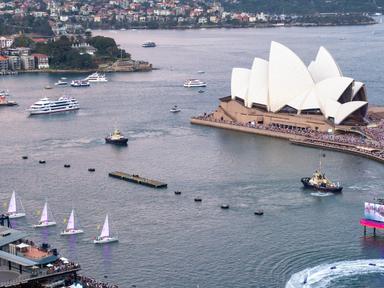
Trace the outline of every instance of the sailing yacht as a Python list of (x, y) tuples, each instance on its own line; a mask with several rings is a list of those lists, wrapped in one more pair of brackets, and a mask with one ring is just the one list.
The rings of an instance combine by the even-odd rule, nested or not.
[(110, 236), (110, 235), (108, 215), (107, 213), (105, 220), (101, 234), (94, 239), (93, 243), (98, 244), (103, 244), (113, 242), (117, 242), (118, 240), (117, 236)]
[(17, 211), (17, 206), (16, 195), (15, 191), (13, 191), (9, 204), (7, 213), (8, 217), (12, 219), (17, 218), (25, 217), (26, 215), (20, 199), (19, 199), (22, 212), (18, 211), (20, 212)]
[(84, 233), (85, 232), (81, 229), (79, 229), (75, 228), (75, 224), (74, 209), (72, 209), (67, 225), (66, 229), (61, 232), (60, 235), (71, 235)]
[(57, 223), (53, 220), (49, 220), (48, 211), (48, 205), (46, 201), (45, 203), (41, 217), (39, 223), (35, 225), (33, 225), (34, 228), (38, 228), (51, 226), (55, 226), (56, 224)]

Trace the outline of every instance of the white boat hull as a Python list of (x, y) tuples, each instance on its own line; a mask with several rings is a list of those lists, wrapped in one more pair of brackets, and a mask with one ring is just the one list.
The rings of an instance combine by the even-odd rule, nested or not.
[(96, 239), (92, 242), (95, 244), (103, 244), (115, 242), (118, 242), (118, 238), (116, 237), (105, 237), (100, 239)]
[(46, 222), (40, 223), (32, 226), (35, 228), (40, 228), (54, 226), (56, 225), (56, 222), (54, 221), (50, 221)]
[(87, 79), (88, 82), (96, 83), (97, 82), (108, 82), (108, 80), (106, 79), (101, 79), (97, 80)]
[(204, 84), (184, 84), (184, 87), (188, 88), (195, 87), (205, 87), (208, 85)]
[(71, 108), (67, 108), (54, 110), (38, 111), (33, 110), (29, 109), (27, 111), (31, 114), (29, 115), (33, 115), (50, 114), (63, 112), (79, 110), (81, 108), (79, 107), (75, 107)]
[(80, 229), (74, 229), (72, 230), (65, 231), (67, 230), (65, 230), (60, 233), (60, 235), (71, 235), (80, 234), (84, 233), (84, 231)]
[(170, 112), (173, 113), (177, 113), (181, 111), (180, 109), (171, 109)]
[(10, 219), (14, 219), (24, 217), (27, 215), (24, 213), (10, 213), (12, 214), (8, 214), (8, 216)]

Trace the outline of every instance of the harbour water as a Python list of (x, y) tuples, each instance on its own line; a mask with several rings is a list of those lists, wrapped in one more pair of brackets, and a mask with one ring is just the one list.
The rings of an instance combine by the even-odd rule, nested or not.
[[(358, 222), (363, 212), (363, 202), (384, 194), (383, 165), (360, 157), (327, 151), (323, 167), (332, 180), (343, 182), (343, 194), (324, 197), (301, 189), (300, 178), (311, 174), (318, 166), (319, 150), (291, 145), (286, 141), (216, 129), (190, 125), (190, 117), (214, 110), (218, 103), (217, 98), (230, 95), (230, 76), (232, 67), (247, 67), (255, 56), (267, 58), (271, 39), (279, 41), (291, 48), (308, 63), (315, 57), (318, 47), (323, 45), (331, 51), (345, 75), (367, 83), (369, 102), (383, 105), (384, 25), (348, 27), (253, 29), (172, 31), (97, 31), (93, 33), (112, 37), (136, 59), (147, 60), (160, 70), (144, 73), (110, 74), (108, 83), (94, 84), (89, 88), (56, 87), (50, 90), (42, 89), (63, 77), (74, 79), (80, 75), (68, 74), (56, 75), (42, 74), (7, 76), (0, 79), (0, 87), (9, 89), (19, 106), (0, 109), (0, 198), (5, 208), (13, 189), (21, 196), (27, 215), (27, 219), (13, 221), (15, 227), (26, 231), (38, 242), (48, 242), (57, 247), (63, 255), (81, 263), (84, 274), (126, 287), (284, 287), (289, 280), (289, 287), (302, 287), (302, 283), (290, 277), (308, 277), (308, 287), (382, 287), (384, 278), (378, 259), (376, 268), (356, 264), (356, 260), (383, 258), (384, 236), (376, 238), (363, 238), (363, 231)], [(80, 111), (66, 114), (29, 117), (25, 110), (42, 96), (58, 97), (64, 94), (75, 97), (81, 105)], [(158, 190), (113, 179), (107, 173), (116, 170), (168, 182), (168, 189)], [(118, 232), (120, 243), (97, 247), (91, 242), (108, 211), (113, 232)], [(58, 236), (73, 206), (76, 210), (80, 226), (86, 231), (84, 235), (66, 238)], [(38, 215), (46, 199), (58, 223), (57, 227), (39, 230), (30, 227), (40, 219)], [(117, 126), (129, 139), (128, 147), (107, 146), (103, 140)], [(182, 87), (184, 79), (198, 78), (209, 83), (204, 93)], [(326, 269), (330, 264), (349, 268), (331, 273)], [(156, 42), (157, 48), (142, 48), (141, 44), (149, 40)], [(174, 104), (183, 110), (176, 114), (168, 112)], [(266, 212), (260, 217), (252, 213), (260, 207)], [(197, 195), (204, 199), (200, 204), (192, 201)], [(229, 210), (219, 209), (223, 203), (231, 205)], [(320, 270), (326, 273), (313, 275), (308, 274)], [(182, 190), (182, 195), (174, 195), (174, 190)], [(29, 155), (29, 160), (22, 160), (21, 155)], [(38, 164), (39, 159), (45, 159), (47, 164)], [(97, 169), (94, 173), (87, 172), (90, 167)], [(321, 265), (313, 271), (304, 270)], [(196, 74), (201, 69), (206, 74)], [(62, 167), (69, 162), (70, 168)]]

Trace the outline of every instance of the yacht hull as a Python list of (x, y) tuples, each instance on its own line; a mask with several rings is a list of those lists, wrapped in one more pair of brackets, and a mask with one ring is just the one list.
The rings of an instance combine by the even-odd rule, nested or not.
[(41, 111), (36, 111), (26, 110), (31, 114), (29, 115), (34, 115), (51, 114), (63, 112), (75, 111), (80, 109), (80, 107), (76, 107), (74, 108), (69, 108), (53, 110)]
[(80, 229), (76, 229), (76, 230), (63, 231), (59, 234), (63, 236), (72, 235), (80, 234), (84, 233), (84, 231)]
[(105, 237), (107, 238), (100, 239), (96, 239), (92, 242), (95, 244), (103, 244), (115, 242), (118, 242), (118, 238), (116, 237)]
[(8, 214), (8, 217), (11, 219), (15, 219), (24, 217), (27, 215), (24, 213), (11, 213), (13, 214)]
[(46, 227), (55, 226), (56, 224), (56, 222), (52, 221), (48, 222), (46, 222), (34, 225), (32, 226), (35, 228), (42, 228)]

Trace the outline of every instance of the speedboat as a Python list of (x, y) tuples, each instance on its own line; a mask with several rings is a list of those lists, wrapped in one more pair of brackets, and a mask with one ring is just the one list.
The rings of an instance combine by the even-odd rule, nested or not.
[(129, 138), (124, 137), (120, 131), (119, 129), (115, 129), (113, 133), (112, 133), (107, 137), (105, 139), (106, 143), (114, 144), (119, 145), (127, 145), (128, 139)]
[(75, 224), (74, 209), (72, 209), (67, 225), (66, 229), (61, 232), (60, 235), (72, 235), (84, 233), (85, 232), (81, 229), (79, 229), (75, 228)]
[(118, 237), (116, 236), (111, 236), (110, 234), (109, 225), (108, 214), (107, 214), (105, 219), (101, 234), (94, 239), (93, 243), (96, 244), (104, 244), (118, 241)]
[(143, 42), (142, 47), (147, 48), (149, 48), (156, 47), (156, 43), (151, 41), (149, 41), (144, 43)]
[(175, 113), (179, 112), (182, 110), (180, 109), (179, 109), (177, 105), (174, 105), (170, 110), (170, 112)]
[(57, 86), (67, 86), (68, 84), (68, 82), (60, 80), (59, 80), (54, 84)]
[(67, 97), (63, 96), (56, 100), (51, 100), (48, 98), (43, 98), (36, 102), (32, 105), (26, 110), (31, 114), (29, 115), (46, 114), (71, 111), (72, 111), (80, 109), (80, 107), (76, 99), (71, 97)]
[(196, 87), (205, 87), (207, 86), (206, 82), (196, 79), (189, 79), (185, 81), (183, 86), (187, 88)]
[(86, 77), (84, 80), (90, 82), (106, 82), (108, 81), (105, 76), (105, 74), (100, 74), (97, 72), (94, 73)]
[(89, 87), (90, 85), (89, 81), (83, 80), (75, 80), (71, 81), (71, 86), (74, 87)]

